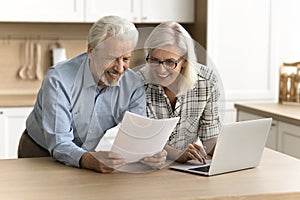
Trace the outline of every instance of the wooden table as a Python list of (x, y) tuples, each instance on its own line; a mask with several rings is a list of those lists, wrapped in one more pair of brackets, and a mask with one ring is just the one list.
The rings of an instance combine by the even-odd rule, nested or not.
[(263, 158), (259, 167), (251, 169), (209, 177), (199, 176), (165, 169), (153, 172), (136, 174), (130, 173), (124, 173), (102, 174), (87, 170), (68, 167), (54, 161), (50, 158), (30, 158), (11, 160), (0, 160), (0, 199), (28, 199), (32, 200), (37, 199), (66, 199), (74, 200), (78, 199), (82, 200), (99, 199), (173, 199), (241, 199), (245, 200), (270, 199), (275, 200), (300, 199), (300, 160), (282, 154), (269, 149), (265, 149)]

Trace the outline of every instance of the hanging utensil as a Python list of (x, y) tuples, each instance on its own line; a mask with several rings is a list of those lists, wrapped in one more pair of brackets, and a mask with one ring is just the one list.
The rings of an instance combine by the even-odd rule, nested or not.
[(26, 72), (29, 61), (29, 45), (30, 45), (28, 40), (26, 40), (23, 47), (24, 49), (21, 51), (24, 55), (24, 62), (21, 66), (18, 72), (18, 76), (22, 79), (25, 80), (27, 77)]
[(35, 75), (34, 56), (35, 58), (34, 53), (34, 44), (31, 40), (30, 42), (29, 51), (29, 63), (26, 69), (26, 74), (28, 79), (32, 80), (35, 79), (36, 73)]
[(37, 42), (35, 45), (35, 59), (36, 73), (36, 77), (38, 80), (42, 80), (44, 75), (41, 63), (41, 46), (40, 42)]

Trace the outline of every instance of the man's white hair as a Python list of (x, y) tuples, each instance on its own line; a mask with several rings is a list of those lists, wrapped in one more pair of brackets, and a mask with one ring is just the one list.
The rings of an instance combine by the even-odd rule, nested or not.
[(133, 41), (133, 46), (135, 47), (137, 43), (138, 39), (138, 32), (134, 24), (126, 19), (118, 16), (105, 16), (97, 21), (97, 22), (93, 24), (89, 31), (88, 38), (88, 43), (93, 49), (103, 41), (111, 37), (115, 37), (121, 40), (128, 40)]

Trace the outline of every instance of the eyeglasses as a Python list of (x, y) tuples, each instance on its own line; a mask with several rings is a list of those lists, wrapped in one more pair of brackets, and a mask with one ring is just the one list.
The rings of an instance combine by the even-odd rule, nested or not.
[(156, 66), (157, 67), (161, 64), (166, 67), (173, 69), (175, 69), (180, 61), (184, 58), (183, 57), (182, 55), (178, 60), (171, 59), (167, 59), (162, 61), (154, 57), (151, 57), (149, 54), (146, 58), (146, 62), (152, 66)]

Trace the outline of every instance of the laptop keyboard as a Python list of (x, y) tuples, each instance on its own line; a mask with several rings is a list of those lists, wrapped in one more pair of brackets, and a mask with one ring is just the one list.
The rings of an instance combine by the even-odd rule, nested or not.
[(210, 167), (211, 166), (201, 166), (203, 167), (190, 168), (190, 170), (199, 171), (204, 172), (208, 172)]

